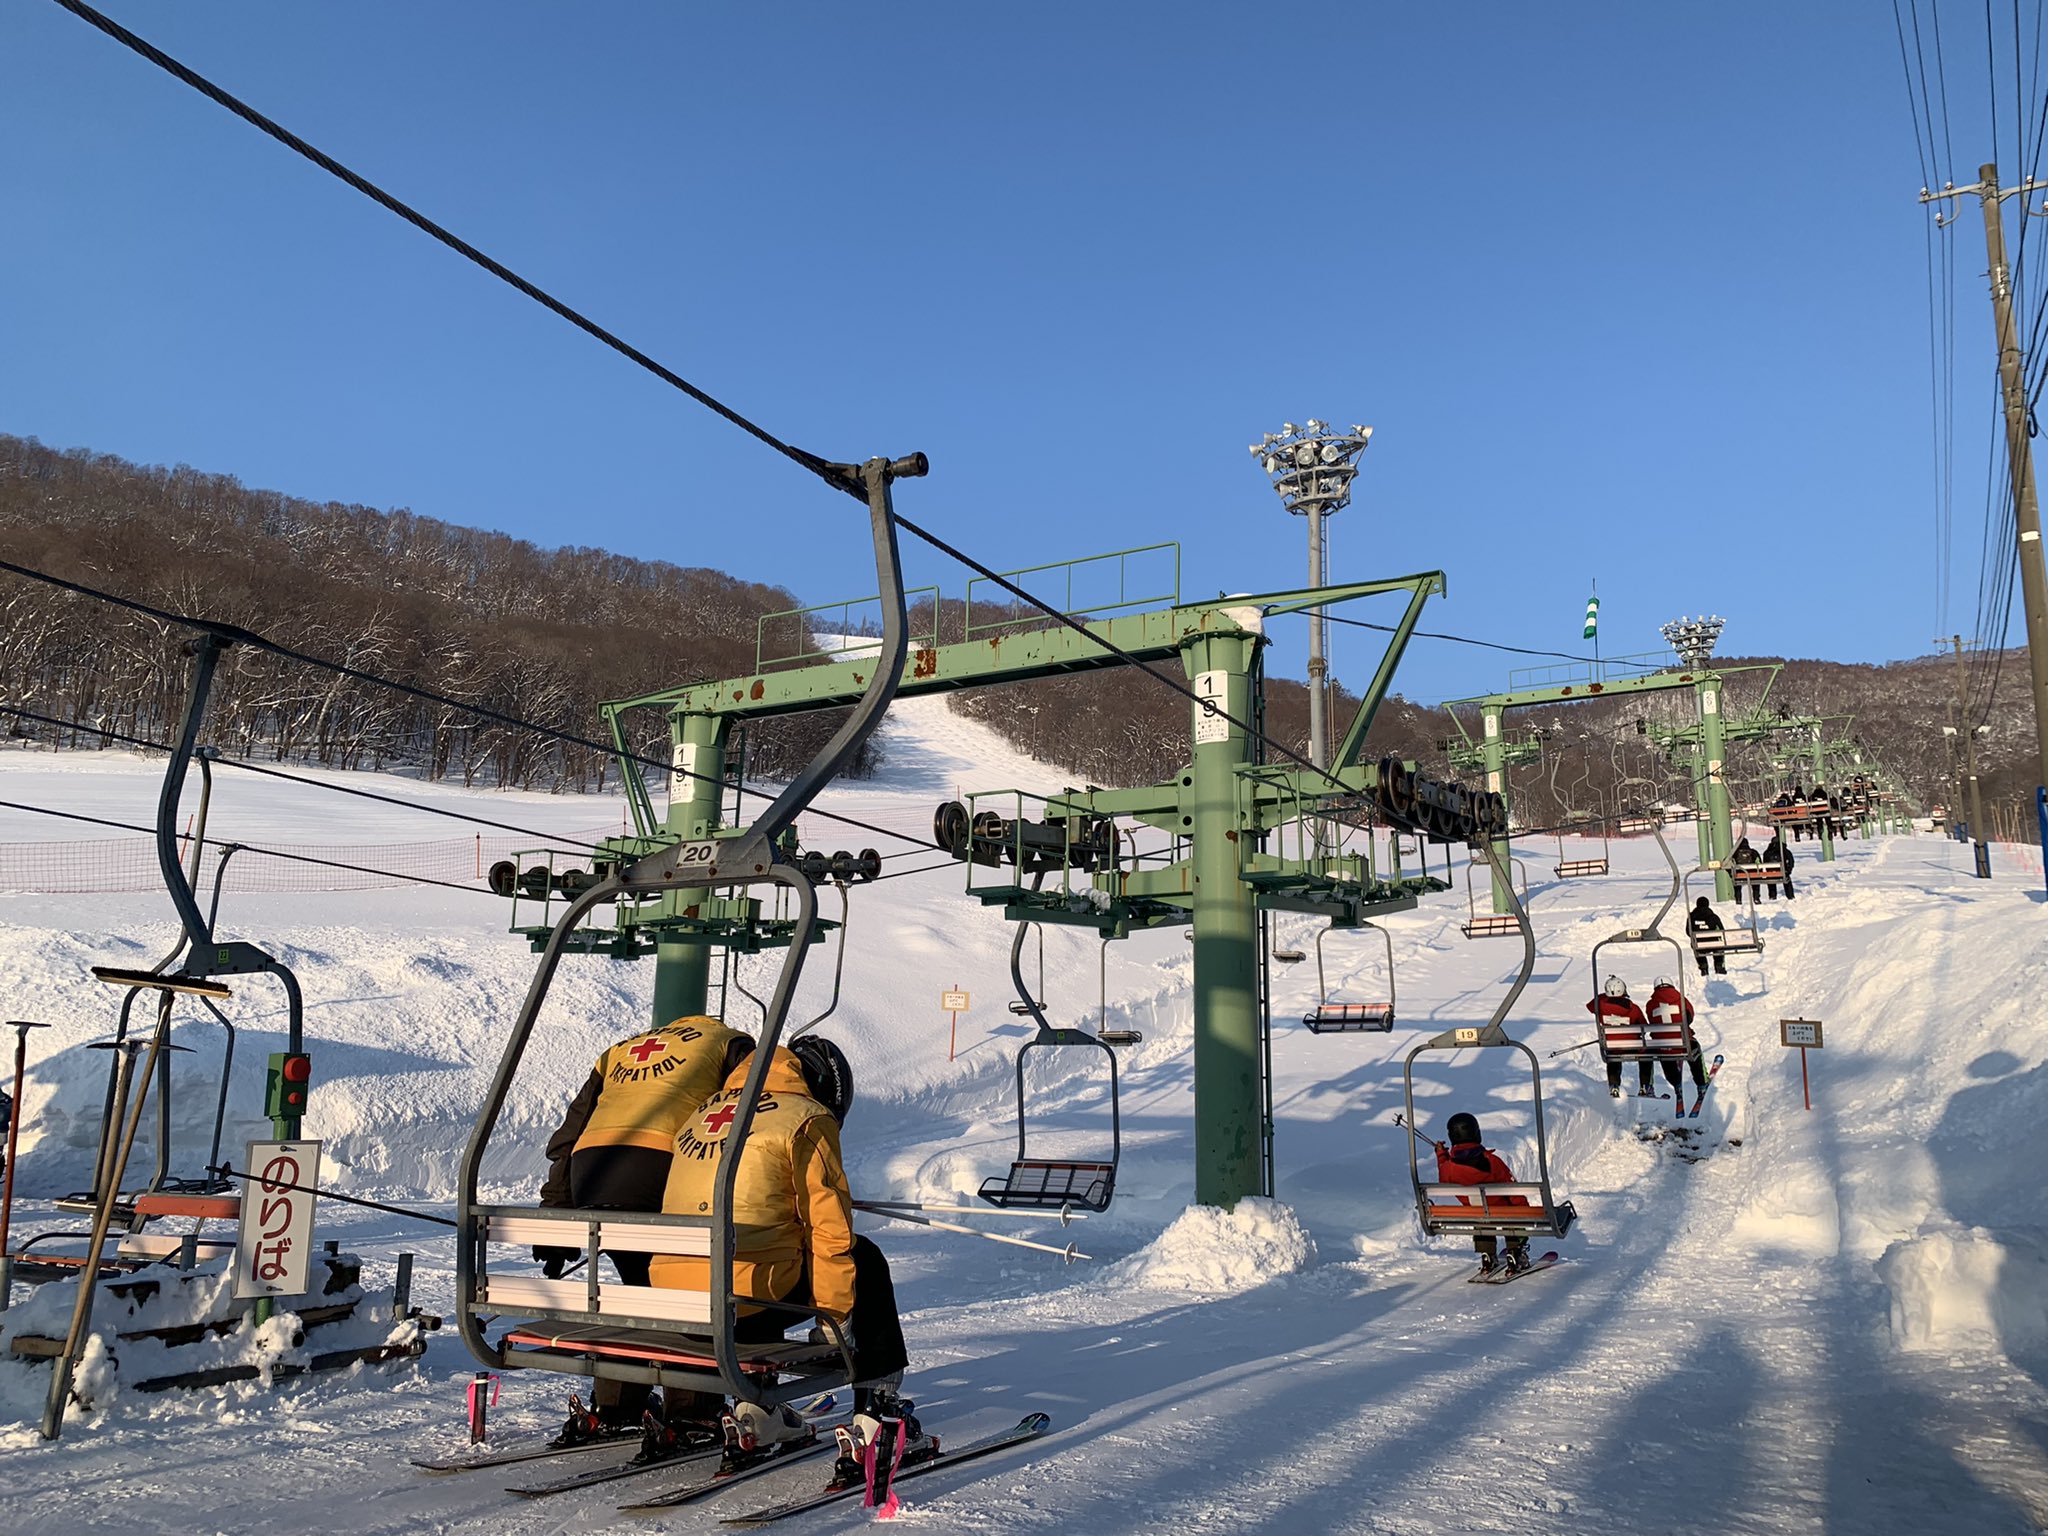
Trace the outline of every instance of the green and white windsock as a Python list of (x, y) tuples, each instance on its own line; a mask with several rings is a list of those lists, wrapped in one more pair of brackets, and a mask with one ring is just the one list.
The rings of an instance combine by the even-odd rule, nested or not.
[(1599, 600), (1597, 594), (1589, 596), (1587, 603), (1582, 638), (1589, 640), (1597, 638)]

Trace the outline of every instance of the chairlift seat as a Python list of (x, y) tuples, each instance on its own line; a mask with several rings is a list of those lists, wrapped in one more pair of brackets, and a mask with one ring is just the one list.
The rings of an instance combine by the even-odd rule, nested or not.
[(210, 1220), (239, 1220), (241, 1203), (238, 1195), (201, 1195), (175, 1192), (157, 1191), (138, 1194), (133, 1201), (135, 1213), (146, 1218), (171, 1216)]
[(1106, 1210), (1113, 1195), (1115, 1163), (1025, 1159), (1014, 1162), (1007, 1177), (986, 1179), (978, 1193), (979, 1198), (1002, 1209), (1050, 1209), (1074, 1206), (1097, 1212)]
[(1104, 1044), (1116, 1047), (1129, 1046), (1142, 1043), (1142, 1032), (1135, 1030), (1103, 1030), (1098, 1032), (1098, 1037)]
[(1777, 883), (1784, 880), (1785, 876), (1782, 864), (1773, 861), (1756, 864), (1730, 864), (1725, 867), (1733, 884)]
[[(184, 1246), (186, 1236), (174, 1233), (133, 1233), (120, 1236), (116, 1251), (121, 1259), (163, 1260), (176, 1257)], [(232, 1253), (236, 1245), (233, 1239), (224, 1237), (200, 1237), (194, 1244), (195, 1257), (201, 1262)]]
[(1515, 914), (1478, 914), (1460, 927), (1467, 939), (1509, 937), (1519, 936), (1521, 924)]
[(1762, 936), (1752, 929), (1739, 927), (1734, 930), (1709, 930), (1691, 933), (1691, 947), (1695, 955), (1732, 954), (1761, 952), (1764, 947)]
[(1391, 1002), (1369, 1003), (1322, 1003), (1304, 1015), (1302, 1022), (1312, 1033), (1341, 1032), (1389, 1032), (1394, 1024), (1395, 1007)]
[(1556, 878), (1564, 879), (1603, 876), (1609, 873), (1609, 860), (1603, 857), (1560, 861), (1555, 867)]
[[(502, 1338), (503, 1346), (533, 1352), (618, 1360), (715, 1372), (718, 1368), (708, 1339), (647, 1328), (539, 1320), (514, 1324)], [(783, 1370), (832, 1365), (839, 1357), (835, 1347), (796, 1339), (757, 1344), (741, 1344), (738, 1353), (742, 1368), (750, 1374), (771, 1376)]]
[(1569, 1200), (1547, 1203), (1545, 1185), (1534, 1183), (1494, 1183), (1474, 1185), (1442, 1182), (1422, 1182), (1417, 1187), (1418, 1210), (1424, 1230), (1431, 1235), (1564, 1236), (1576, 1219), (1576, 1210)]

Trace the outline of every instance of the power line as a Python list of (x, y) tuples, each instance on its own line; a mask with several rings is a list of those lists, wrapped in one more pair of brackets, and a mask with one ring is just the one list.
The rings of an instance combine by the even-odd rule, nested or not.
[[(292, 862), (308, 864), (408, 883), (436, 886), (496, 898), (493, 892), (476, 886), (337, 861), (220, 839), (206, 839), (216, 846)], [(124, 831), (155, 835), (157, 828), (121, 822), (29, 804), (0, 800), (0, 809), (10, 809)]]
[[(1587, 659), (1581, 655), (1521, 647), (1445, 633), (1417, 630), (1412, 631), (1413, 637), (1441, 640), (1515, 654), (1583, 663)], [(1388, 633), (1396, 632), (1396, 626), (1361, 620), (1326, 613), (1326, 622), (1341, 624)]]
[[(310, 666), (568, 744), (577, 745), (667, 774), (723, 784), (715, 775), (682, 769), (572, 732), (540, 724), (338, 662), (292, 649), (247, 628), (180, 614), (0, 558), (0, 570), (113, 605), (167, 623), (215, 634), (233, 643), (241, 643)], [(804, 813), (923, 847), (938, 848), (930, 839), (880, 826), (839, 814), (813, 808)], [(740, 784), (735, 787), (744, 795), (773, 800), (775, 795)]]
[[(531, 836), (553, 843), (567, 843), (595, 851), (601, 846), (561, 834), (545, 832), (351, 786), (341, 785), (224, 756), (212, 760), (231, 768), (447, 818)], [(13, 706), (0, 705), (0, 714), (74, 731), (145, 749), (169, 752), (172, 746), (99, 726), (88, 726)]]
[[(865, 492), (842, 468), (782, 441), (650, 357), (282, 126), (152, 44), (78, 0), (54, 0), (59, 5), (471, 261), (842, 491), (864, 498)], [(1173, 679), (898, 513), (896, 525), (956, 560), (1060, 624), (1090, 638), (1105, 651), (1337, 787), (1349, 790), (1340, 779)], [(479, 707), (457, 705), (489, 718), (506, 718)], [(345, 675), (362, 675), (337, 663), (322, 663)], [(887, 835), (936, 847), (927, 840), (892, 832)], [(243, 637), (228, 626), (212, 626), (229, 638)], [(266, 647), (301, 660), (307, 659), (266, 642)], [(434, 697), (425, 691), (394, 685), (423, 697)], [(128, 604), (147, 613), (146, 605)]]

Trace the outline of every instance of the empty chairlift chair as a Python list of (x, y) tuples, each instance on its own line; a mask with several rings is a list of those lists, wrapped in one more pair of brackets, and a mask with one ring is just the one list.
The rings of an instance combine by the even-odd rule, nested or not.
[(1608, 823), (1604, 820), (1599, 823), (1599, 831), (1602, 847), (1601, 855), (1596, 858), (1566, 858), (1562, 833), (1557, 836), (1558, 855), (1554, 870), (1557, 879), (1569, 879), (1604, 876), (1609, 873), (1611, 854)]
[[(1011, 950), (1011, 972), (1024, 1012), (1035, 1021), (1038, 1032), (1019, 1049), (1016, 1061), (1018, 1112), (1017, 1154), (1007, 1174), (987, 1179), (978, 1192), (979, 1198), (999, 1209), (1059, 1209), (1074, 1207), (1099, 1212), (1107, 1209), (1113, 1197), (1120, 1150), (1120, 1123), (1118, 1069), (1115, 1051), (1103, 1039), (1084, 1030), (1056, 1028), (1050, 1024), (1024, 982), (1020, 963), (1026, 925), (1020, 923)], [(1110, 1150), (1106, 1161), (1031, 1156), (1027, 1118), (1026, 1059), (1033, 1050), (1069, 1047), (1101, 1050), (1109, 1064)]]
[[(1522, 900), (1516, 903), (1517, 910), (1503, 913), (1481, 912), (1478, 908), (1473, 874), (1480, 861), (1475, 859), (1466, 866), (1466, 882), (1468, 897), (1468, 921), (1461, 925), (1461, 932), (1469, 939), (1514, 937), (1523, 927), (1523, 919), (1517, 916), (1527, 898), (1527, 879), (1520, 860), (1510, 857), (1510, 866), (1521, 882)], [(1513, 882), (1503, 876), (1503, 884), (1511, 887)]]
[[(1452, 1028), (1412, 1048), (1403, 1061), (1406, 1124), (1414, 1126), (1414, 1066), (1423, 1052), (1502, 1048), (1520, 1051), (1529, 1064), (1532, 1080), (1532, 1112), (1536, 1134), (1536, 1169), (1534, 1178), (1510, 1183), (1453, 1184), (1425, 1178), (1417, 1158), (1417, 1137), (1409, 1137), (1409, 1159), (1418, 1217), (1425, 1234), (1498, 1237), (1565, 1236), (1577, 1218), (1572, 1202), (1555, 1197), (1548, 1169), (1540, 1068), (1532, 1049), (1506, 1035), (1503, 1022), (1533, 973), (1536, 951), (1525, 908), (1517, 900), (1513, 916), (1525, 948), (1519, 974), (1485, 1026)], [(1486, 863), (1494, 863), (1491, 848), (1486, 848)]]
[(1390, 1031), (1395, 1020), (1395, 967), (1390, 933), (1369, 921), (1361, 921), (1358, 927), (1379, 932), (1385, 944), (1387, 985), (1385, 1002), (1334, 1001), (1330, 998), (1325, 977), (1323, 941), (1330, 929), (1326, 928), (1318, 933), (1315, 943), (1319, 1002), (1303, 1016), (1303, 1025), (1313, 1033)]

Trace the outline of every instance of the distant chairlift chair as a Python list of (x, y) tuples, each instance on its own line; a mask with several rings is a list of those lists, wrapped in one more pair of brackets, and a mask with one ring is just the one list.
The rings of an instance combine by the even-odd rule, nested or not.
[[(1531, 1048), (1505, 1035), (1504, 1021), (1532, 975), (1536, 950), (1525, 907), (1517, 899), (1511, 918), (1524, 942), (1524, 955), (1518, 975), (1485, 1027), (1457, 1027), (1416, 1045), (1404, 1058), (1404, 1094), (1407, 1124), (1414, 1126), (1414, 1063), (1424, 1051), (1501, 1047), (1519, 1050), (1527, 1060), (1532, 1073), (1532, 1111), (1536, 1133), (1536, 1177), (1531, 1182), (1460, 1184), (1425, 1179), (1418, 1162), (1416, 1137), (1409, 1137), (1410, 1169), (1419, 1220), (1425, 1234), (1500, 1237), (1565, 1236), (1578, 1215), (1570, 1201), (1557, 1199), (1550, 1182), (1539, 1063)], [(1490, 846), (1482, 843), (1485, 862), (1499, 868)]]
[(1369, 921), (1361, 921), (1359, 927), (1381, 933), (1386, 949), (1387, 999), (1383, 1002), (1334, 1002), (1329, 998), (1324, 967), (1323, 941), (1330, 929), (1326, 928), (1318, 932), (1315, 944), (1319, 1002), (1303, 1016), (1303, 1024), (1311, 1033), (1362, 1032), (1390, 1032), (1395, 1020), (1395, 966), (1390, 933)]
[[(1478, 908), (1473, 872), (1481, 861), (1474, 859), (1466, 865), (1466, 881), (1468, 897), (1468, 921), (1460, 926), (1466, 939), (1514, 937), (1521, 929), (1524, 921), (1514, 913), (1482, 913)], [(1516, 904), (1519, 911), (1527, 899), (1527, 879), (1521, 861), (1510, 855), (1510, 866), (1521, 883), (1521, 900)], [(1486, 862), (1494, 863), (1490, 857)]]
[[(1670, 867), (1671, 883), (1661, 908), (1647, 925), (1620, 931), (1596, 942), (1588, 962), (1596, 989), (1601, 986), (1601, 951), (1617, 946), (1670, 946), (1673, 952), (1673, 976), (1682, 1001), (1676, 1037), (1670, 1035), (1668, 1020), (1654, 1019), (1633, 1045), (1620, 1038), (1621, 1031), (1611, 1030), (1604, 1019), (1596, 1018), (1600, 1058), (1606, 1064), (1649, 1061), (1682, 1060), (1693, 1050), (1692, 1026), (1684, 1021), (1686, 952), (1675, 937), (1661, 931), (1661, 924), (1680, 900), (1685, 880), (1660, 828), (1656, 840)], [(1658, 1043), (1659, 1038), (1676, 1038), (1675, 1047)]]
[(1597, 858), (1568, 859), (1565, 855), (1562, 833), (1557, 836), (1558, 850), (1555, 874), (1558, 879), (1568, 879), (1603, 876), (1609, 874), (1611, 853), (1608, 824), (1604, 819), (1598, 824), (1603, 853)]

